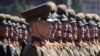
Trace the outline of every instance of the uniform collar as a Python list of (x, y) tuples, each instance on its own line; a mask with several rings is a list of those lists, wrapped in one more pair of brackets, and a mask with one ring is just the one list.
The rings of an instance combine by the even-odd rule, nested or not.
[(42, 45), (46, 42), (44, 40), (39, 37), (33, 36), (32, 35), (31, 40), (32, 44), (34, 41), (38, 41), (40, 44), (40, 46), (44, 46)]

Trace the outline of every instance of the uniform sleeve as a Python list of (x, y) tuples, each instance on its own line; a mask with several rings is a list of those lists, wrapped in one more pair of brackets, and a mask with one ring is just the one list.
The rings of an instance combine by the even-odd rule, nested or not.
[(5, 56), (5, 53), (2, 45), (0, 45), (0, 56)]

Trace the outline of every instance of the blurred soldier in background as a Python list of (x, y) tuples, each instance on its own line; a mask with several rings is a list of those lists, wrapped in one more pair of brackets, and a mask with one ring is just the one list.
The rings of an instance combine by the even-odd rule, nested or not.
[(72, 48), (71, 48), (73, 52), (74, 56), (80, 56), (80, 55), (76, 47), (77, 47), (76, 43), (78, 38), (77, 35), (77, 24), (76, 20), (75, 11), (72, 9), (68, 9), (68, 14), (69, 22), (72, 28)]
[(6, 35), (5, 37), (6, 32), (5, 28), (6, 30), (4, 22), (5, 20), (5, 18), (4, 14), (0, 14), (0, 56), (5, 56), (6, 54), (6, 53), (5, 49), (6, 51), (5, 46), (7, 42), (6, 41), (6, 37), (5, 39)]

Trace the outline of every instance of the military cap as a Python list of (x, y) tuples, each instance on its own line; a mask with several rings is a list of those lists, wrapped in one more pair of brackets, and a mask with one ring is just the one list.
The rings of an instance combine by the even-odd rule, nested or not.
[(11, 19), (12, 21), (17, 22), (17, 19), (20, 17), (16, 16), (12, 16)]
[(9, 27), (10, 26), (12, 25), (12, 16), (8, 14), (5, 14), (6, 19)]
[(80, 26), (84, 26), (85, 25), (83, 21), (83, 20), (85, 17), (85, 15), (84, 14), (80, 12), (81, 13), (76, 14), (76, 19), (78, 23), (77, 25)]
[(59, 21), (61, 21), (57, 18), (52, 19), (55, 21), (53, 22)]
[(97, 25), (100, 29), (100, 22), (98, 22)]
[(12, 16), (12, 24), (13, 26), (17, 26), (17, 24), (19, 17), (17, 16)]
[(17, 18), (17, 26), (18, 28), (22, 28), (22, 24), (24, 23), (23, 19), (24, 20), (23, 18)]
[(100, 16), (98, 16), (98, 20), (100, 23)]
[(24, 18), (20, 18), (20, 23), (24, 24), (25, 23), (25, 19)]
[(68, 14), (66, 5), (62, 4), (58, 4), (60, 5), (57, 5), (57, 10), (58, 8), (57, 13), (59, 15), (58, 19), (60, 19), (62, 21), (68, 21), (68, 17), (67, 19)]
[(27, 29), (29, 30), (30, 26), (30, 25), (27, 21), (25, 24)]
[(29, 23), (25, 21), (24, 23), (27, 29), (28, 26), (29, 28)]
[(83, 19), (84, 26), (85, 25), (87, 25), (89, 23), (85, 20), (87, 19)]
[(48, 18), (47, 21), (50, 22), (54, 22), (53, 18)]
[(6, 20), (11, 20), (11, 15), (7, 14), (5, 14)]
[(27, 28), (26, 26), (26, 22), (24, 18), (20, 18), (20, 23), (19, 27), (24, 28), (22, 29)]
[(16, 17), (16, 22), (19, 23), (20, 23), (20, 19), (22, 19), (20, 17)]
[(75, 11), (72, 9), (68, 9), (68, 18), (72, 17), (75, 18)]
[(99, 16), (96, 14), (91, 14), (92, 16), (92, 20), (93, 18), (92, 23), (94, 26), (97, 26), (97, 23), (95, 23), (99, 21), (98, 18), (99, 20)]
[(29, 23), (28, 22), (24, 23), (28, 26), (29, 26)]
[(26, 20), (27, 21), (34, 20), (32, 21), (39, 20), (46, 20), (51, 12), (52, 15), (57, 9), (56, 4), (52, 2), (48, 2), (43, 4), (42, 4), (33, 8), (22, 12), (21, 14)]
[(86, 14), (85, 17), (86, 20), (93, 20), (92, 15), (90, 14)]
[(76, 17), (77, 20), (81, 20), (83, 23), (83, 25), (87, 25), (88, 23), (85, 18), (85, 14), (81, 12), (77, 14)]
[(4, 14), (0, 14), (0, 25), (3, 25), (1, 26), (6, 25), (7, 25), (6, 18)]
[(68, 13), (66, 5), (62, 4), (58, 4), (60, 5), (57, 5), (57, 11), (58, 9), (57, 13), (60, 15), (64, 14), (65, 15), (66, 15), (67, 17)]
[(86, 14), (85, 18), (89, 25), (97, 25), (93, 19), (93, 15), (91, 14)]
[(4, 14), (0, 14), (0, 20), (2, 20), (6, 19)]
[(75, 11), (72, 9), (68, 9), (68, 18), (70, 23), (75, 23), (76, 21), (75, 15)]
[(64, 15), (63, 14), (63, 19), (62, 17), (61, 21), (69, 21), (67, 17)]
[(98, 19), (99, 21), (97, 22), (97, 26), (100, 27), (100, 18)]
[(76, 18), (70, 18), (70, 23), (76, 23)]
[[(50, 12), (50, 16), (49, 14), (47, 21), (50, 22), (54, 22), (53, 18)], [(55, 18), (55, 17), (54, 16), (54, 18)]]
[(57, 13), (53, 13), (55, 14), (52, 14), (52, 17), (53, 21), (59, 21), (58, 17), (60, 17)]
[(76, 14), (76, 18), (77, 20), (81, 20), (85, 19), (85, 17), (84, 13), (79, 12), (81, 13)]
[(93, 20), (98, 21), (99, 21), (99, 17), (100, 18), (97, 14), (92, 14)]
[(100, 23), (99, 25), (100, 21), (100, 18), (96, 13), (95, 18), (95, 24), (94, 22), (95, 26), (96, 26), (100, 27)]

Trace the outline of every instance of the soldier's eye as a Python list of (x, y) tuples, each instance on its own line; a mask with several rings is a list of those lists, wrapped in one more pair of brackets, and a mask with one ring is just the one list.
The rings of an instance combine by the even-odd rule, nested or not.
[(57, 29), (57, 31), (60, 31), (60, 29)]
[(61, 31), (65, 33), (67, 31)]
[(67, 31), (67, 33), (70, 33), (70, 31)]

